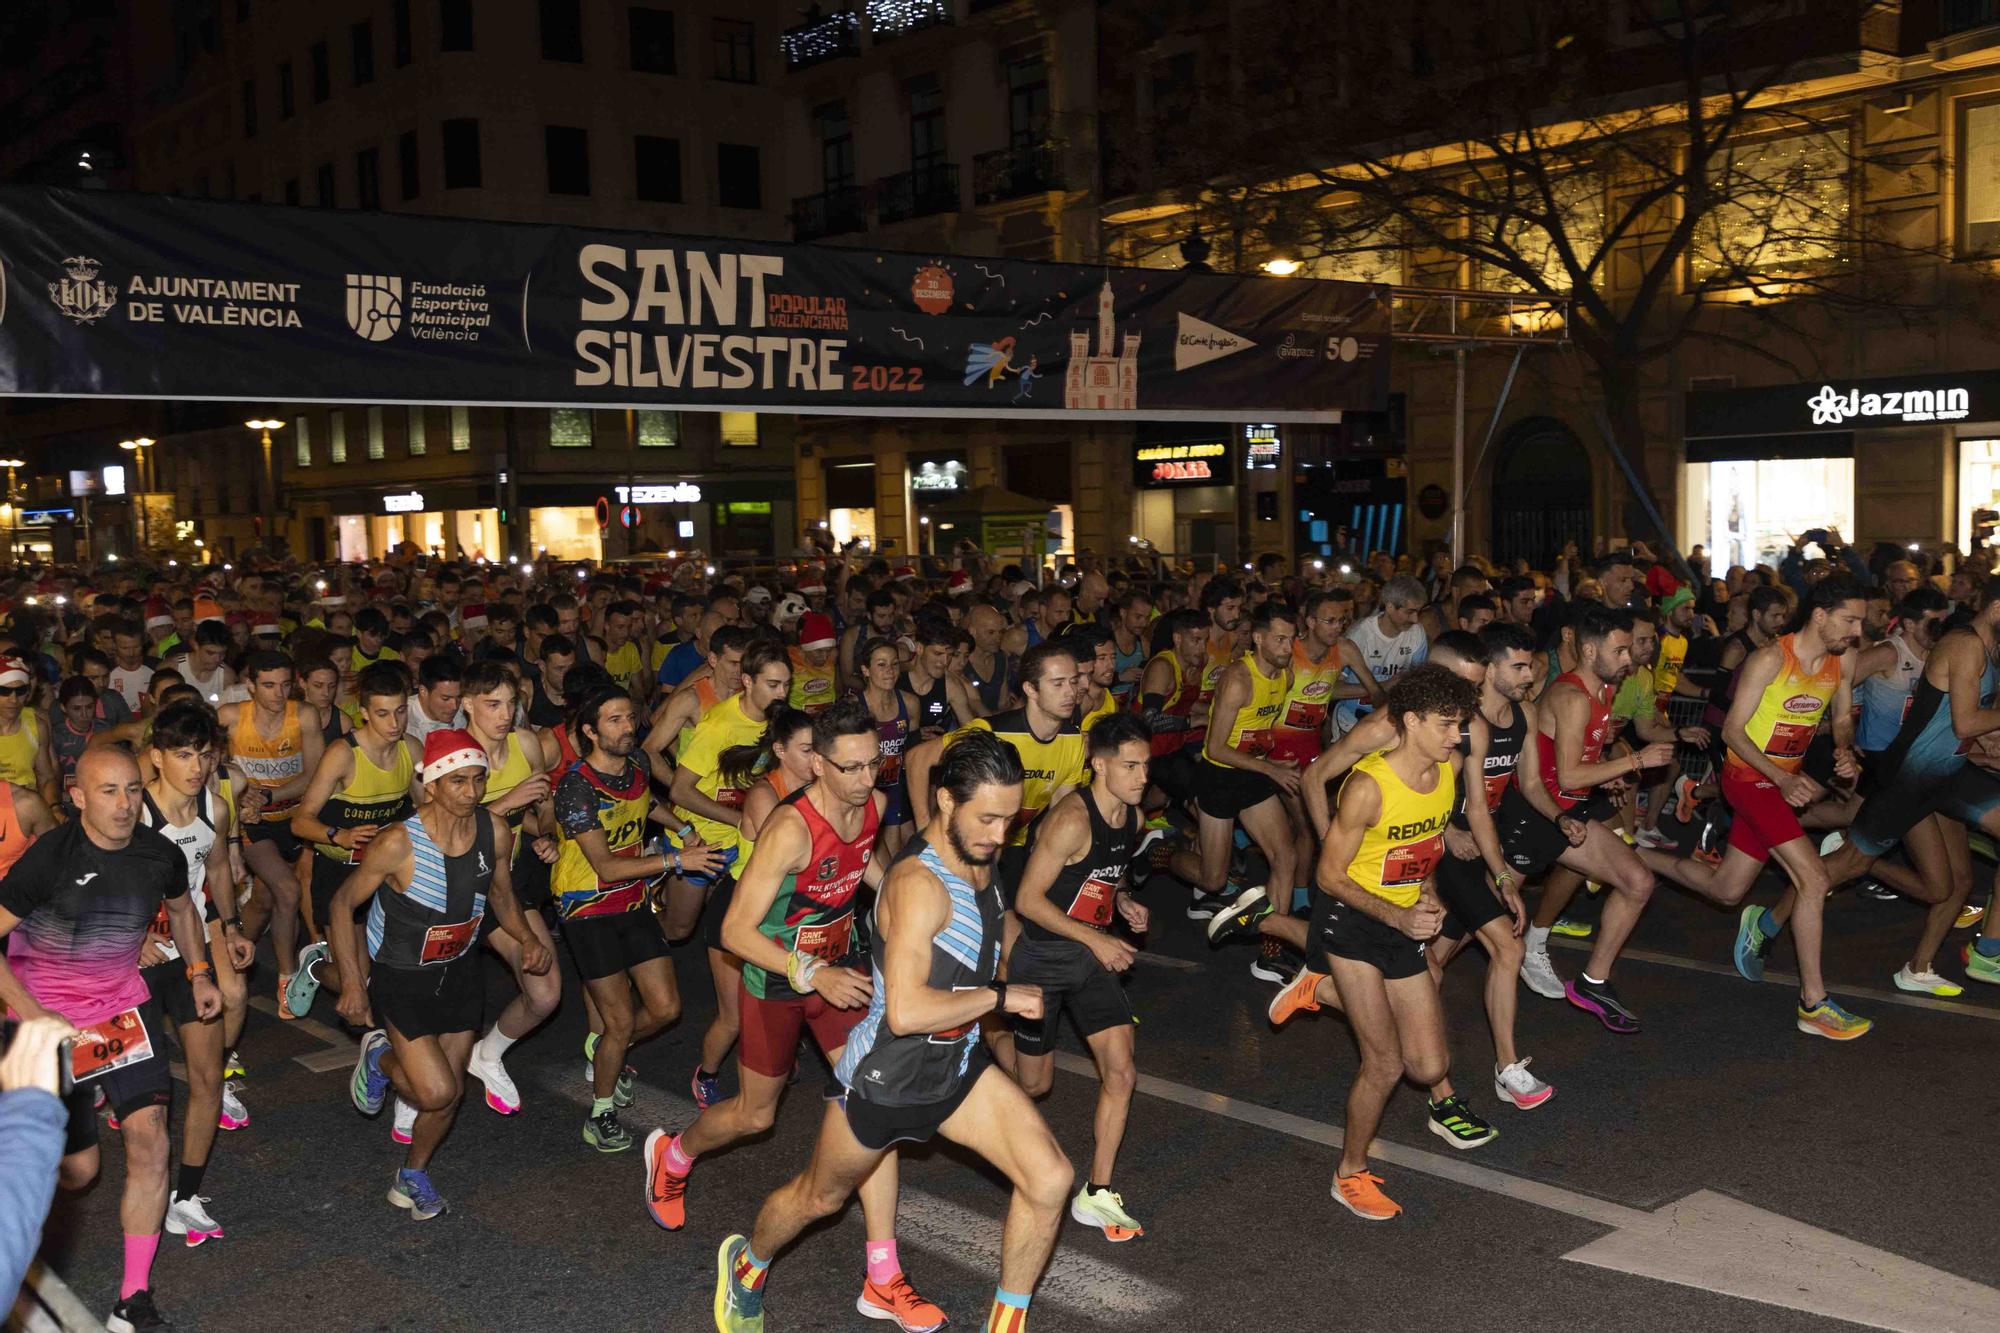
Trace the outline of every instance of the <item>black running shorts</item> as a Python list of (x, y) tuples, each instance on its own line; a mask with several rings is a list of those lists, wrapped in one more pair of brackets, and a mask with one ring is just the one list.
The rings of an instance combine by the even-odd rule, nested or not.
[(1038, 1056), (1052, 1054), (1062, 1012), (1067, 1008), (1084, 1038), (1136, 1021), (1121, 977), (1105, 969), (1087, 947), (1068, 940), (1038, 941), (1023, 935), (1016, 943), (1008, 962), (1008, 982), (1041, 986), (1044, 997), (1043, 1017), (1031, 1020), (1015, 1014), (1010, 1021), (1019, 1055)]
[(1308, 943), (1335, 957), (1367, 964), (1379, 972), (1386, 981), (1415, 976), (1428, 970), (1424, 943), (1413, 939), (1360, 910), (1342, 903), (1326, 892), (1315, 893)]
[(1447, 910), (1441, 934), (1454, 940), (1476, 933), (1488, 922), (1506, 916), (1507, 912), (1498, 895), (1488, 884), (1484, 859), (1462, 860), (1447, 853), (1438, 865), (1434, 882), (1437, 895)]
[(925, 1143), (935, 1137), (940, 1127), (967, 1099), (980, 1078), (992, 1068), (983, 1055), (983, 1047), (975, 1046), (970, 1067), (952, 1095), (939, 1102), (906, 1106), (885, 1106), (865, 1101), (850, 1090), (840, 1099), (850, 1130), (861, 1145), (872, 1151), (884, 1151), (899, 1143)]
[(644, 908), (610, 915), (571, 917), (561, 925), (576, 964), (578, 978), (587, 981), (615, 976), (635, 966), (668, 955), (668, 944), (652, 911)]
[(1234, 820), (1241, 813), (1279, 795), (1279, 789), (1273, 781), (1261, 773), (1209, 763), (1200, 775), (1195, 800), (1199, 812), (1212, 818)]
[[(96, 1091), (103, 1089), (108, 1109), (122, 1121), (151, 1106), (171, 1107), (172, 1078), (167, 1050), (167, 1036), (159, 1003), (149, 1000), (139, 1008), (155, 1053), (150, 1058), (75, 1085), (65, 1101), (68, 1121), (63, 1152), (66, 1157), (99, 1144), (99, 1124), (95, 1104)], [(176, 960), (171, 966), (181, 970), (185, 965)]]
[(368, 980), (368, 998), (376, 1021), (407, 1039), (478, 1031), (482, 1024), (484, 1001), (477, 953), (469, 951), (452, 962), (425, 967), (407, 968), (372, 964)]

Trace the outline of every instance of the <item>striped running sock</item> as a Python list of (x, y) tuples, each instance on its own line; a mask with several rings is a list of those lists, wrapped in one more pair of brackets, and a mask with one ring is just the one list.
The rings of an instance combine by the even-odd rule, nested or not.
[(1003, 1289), (996, 1289), (985, 1333), (1026, 1333), (1028, 1308), (1031, 1296), (1007, 1291)]

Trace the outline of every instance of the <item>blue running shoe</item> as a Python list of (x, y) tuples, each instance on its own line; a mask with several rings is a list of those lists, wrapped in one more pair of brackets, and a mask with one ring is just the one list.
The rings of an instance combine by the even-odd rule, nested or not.
[(698, 1108), (705, 1109), (722, 1100), (718, 1076), (708, 1073), (698, 1066), (692, 1077), (691, 1084), (692, 1097)]
[(300, 952), (297, 969), (285, 986), (285, 1007), (294, 1018), (305, 1017), (310, 1010), (321, 984), (316, 972), (330, 957), (330, 948), (325, 942), (316, 942)]
[(381, 1069), (382, 1059), (391, 1046), (385, 1031), (378, 1029), (365, 1034), (354, 1068), (350, 1090), (353, 1103), (358, 1111), (367, 1116), (378, 1114), (384, 1103), (392, 1080)]
[(1774, 944), (1774, 937), (1765, 934), (1761, 928), (1761, 920), (1765, 909), (1751, 903), (1743, 908), (1739, 918), (1739, 927), (1734, 948), (1734, 960), (1737, 971), (1746, 980), (1759, 983), (1764, 979), (1765, 965)]
[(762, 1308), (763, 1273), (754, 1274), (755, 1287), (746, 1287), (739, 1278), (739, 1269), (748, 1274), (750, 1267), (745, 1257), (749, 1249), (747, 1238), (739, 1234), (726, 1237), (718, 1252), (718, 1268), (713, 1310), (717, 1333), (764, 1333), (764, 1320)]
[(397, 1207), (408, 1210), (415, 1221), (429, 1220), (447, 1211), (447, 1206), (430, 1181), (426, 1171), (403, 1168), (398, 1171), (396, 1180), (387, 1194), (388, 1200)]

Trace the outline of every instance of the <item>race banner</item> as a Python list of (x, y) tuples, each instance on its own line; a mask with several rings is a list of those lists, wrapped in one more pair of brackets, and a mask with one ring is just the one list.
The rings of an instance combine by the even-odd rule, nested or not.
[(841, 414), (1178, 420), (1192, 416), (1267, 421), (1329, 420), (1340, 410), (1378, 410), (1386, 404), (1389, 358), (1388, 291), (1369, 284), (895, 252), (24, 187), (0, 187), (0, 394), (759, 410)]

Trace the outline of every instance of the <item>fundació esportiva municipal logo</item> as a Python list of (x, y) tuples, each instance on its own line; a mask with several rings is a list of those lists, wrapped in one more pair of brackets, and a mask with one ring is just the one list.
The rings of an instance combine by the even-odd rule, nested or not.
[(403, 321), (403, 279), (398, 275), (345, 274), (346, 288), (346, 318), (353, 332), (368, 341), (383, 341), (395, 336)]
[(93, 323), (115, 309), (118, 287), (98, 279), (100, 265), (95, 259), (78, 255), (61, 260), (68, 277), (60, 281), (47, 284), (50, 299), (59, 311), (78, 325)]

